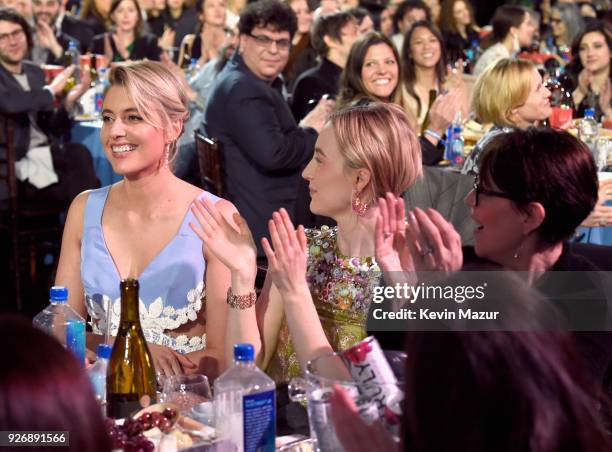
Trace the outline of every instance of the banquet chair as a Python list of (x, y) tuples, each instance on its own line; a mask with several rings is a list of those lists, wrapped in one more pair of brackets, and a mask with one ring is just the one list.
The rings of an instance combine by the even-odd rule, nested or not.
[(225, 194), (222, 176), (222, 160), (220, 143), (216, 139), (207, 137), (195, 130), (195, 139), (198, 158), (202, 183), (202, 188), (222, 198)]
[(26, 267), (30, 285), (38, 282), (38, 258), (49, 252), (59, 252), (59, 246), (61, 239), (61, 233), (60, 216), (65, 210), (57, 206), (41, 205), (28, 205), (19, 198), (19, 187), (15, 172), (15, 145), (14, 140), (15, 124), (12, 118), (0, 115), (0, 240), (5, 235), (10, 245), (9, 258), (9, 277), (15, 288), (15, 308), (20, 312), (23, 308), (23, 271)]

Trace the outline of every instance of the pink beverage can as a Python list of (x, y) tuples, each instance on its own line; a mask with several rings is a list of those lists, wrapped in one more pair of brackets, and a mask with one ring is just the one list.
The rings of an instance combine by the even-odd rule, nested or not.
[(373, 336), (366, 338), (354, 346), (341, 353), (342, 358), (351, 375), (356, 382), (362, 395), (371, 400), (375, 401), (379, 411), (383, 413), (390, 403), (402, 397), (402, 392), (398, 385), (397, 379), (378, 342)]

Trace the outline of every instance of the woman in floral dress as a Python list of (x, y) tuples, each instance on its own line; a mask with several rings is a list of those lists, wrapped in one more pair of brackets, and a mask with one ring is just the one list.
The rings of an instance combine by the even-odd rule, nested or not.
[(237, 215), (233, 216), (240, 231), (231, 228), (208, 199), (197, 203), (194, 212), (200, 225), (191, 225), (210, 251), (230, 268), (232, 276), (228, 299), (229, 309), (226, 336), (226, 352), (238, 342), (251, 342), (256, 348), (256, 363), (279, 383), (299, 374), (309, 360), (326, 353), (347, 348), (366, 336), (365, 323), (374, 288), (380, 280), (380, 270), (374, 258), (374, 240), (378, 214), (377, 199), (389, 191), (399, 195), (411, 185), (421, 173), (421, 153), (417, 139), (404, 112), (397, 105), (374, 103), (366, 106), (351, 107), (335, 112), (318, 137), (313, 158), (303, 172), (303, 177), (308, 180), (312, 200), (310, 206), (313, 213), (332, 217), (339, 226), (317, 230), (295, 229), (285, 209), (275, 212), (269, 224), (270, 241), (264, 238), (262, 243), (268, 259), (268, 275), (261, 294), (257, 302), (254, 291), (256, 251), (247, 224)]

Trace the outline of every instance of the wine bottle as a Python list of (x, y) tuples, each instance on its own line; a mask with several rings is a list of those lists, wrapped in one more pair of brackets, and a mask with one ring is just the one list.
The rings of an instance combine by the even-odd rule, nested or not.
[(108, 366), (107, 381), (107, 415), (112, 418), (123, 418), (146, 406), (156, 402), (156, 376), (151, 355), (147, 346), (140, 322), (139, 313), (139, 282), (134, 279), (121, 280), (121, 308), (120, 323)]

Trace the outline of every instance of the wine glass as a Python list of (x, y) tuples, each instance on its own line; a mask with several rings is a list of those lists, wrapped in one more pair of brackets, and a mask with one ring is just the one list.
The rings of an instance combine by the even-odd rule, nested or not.
[(212, 400), (212, 394), (208, 379), (205, 375), (199, 374), (192, 374), (188, 375), (174, 375), (166, 378), (163, 387), (163, 402), (168, 403), (172, 403), (178, 405), (181, 411), (187, 411), (192, 409), (195, 405)]

